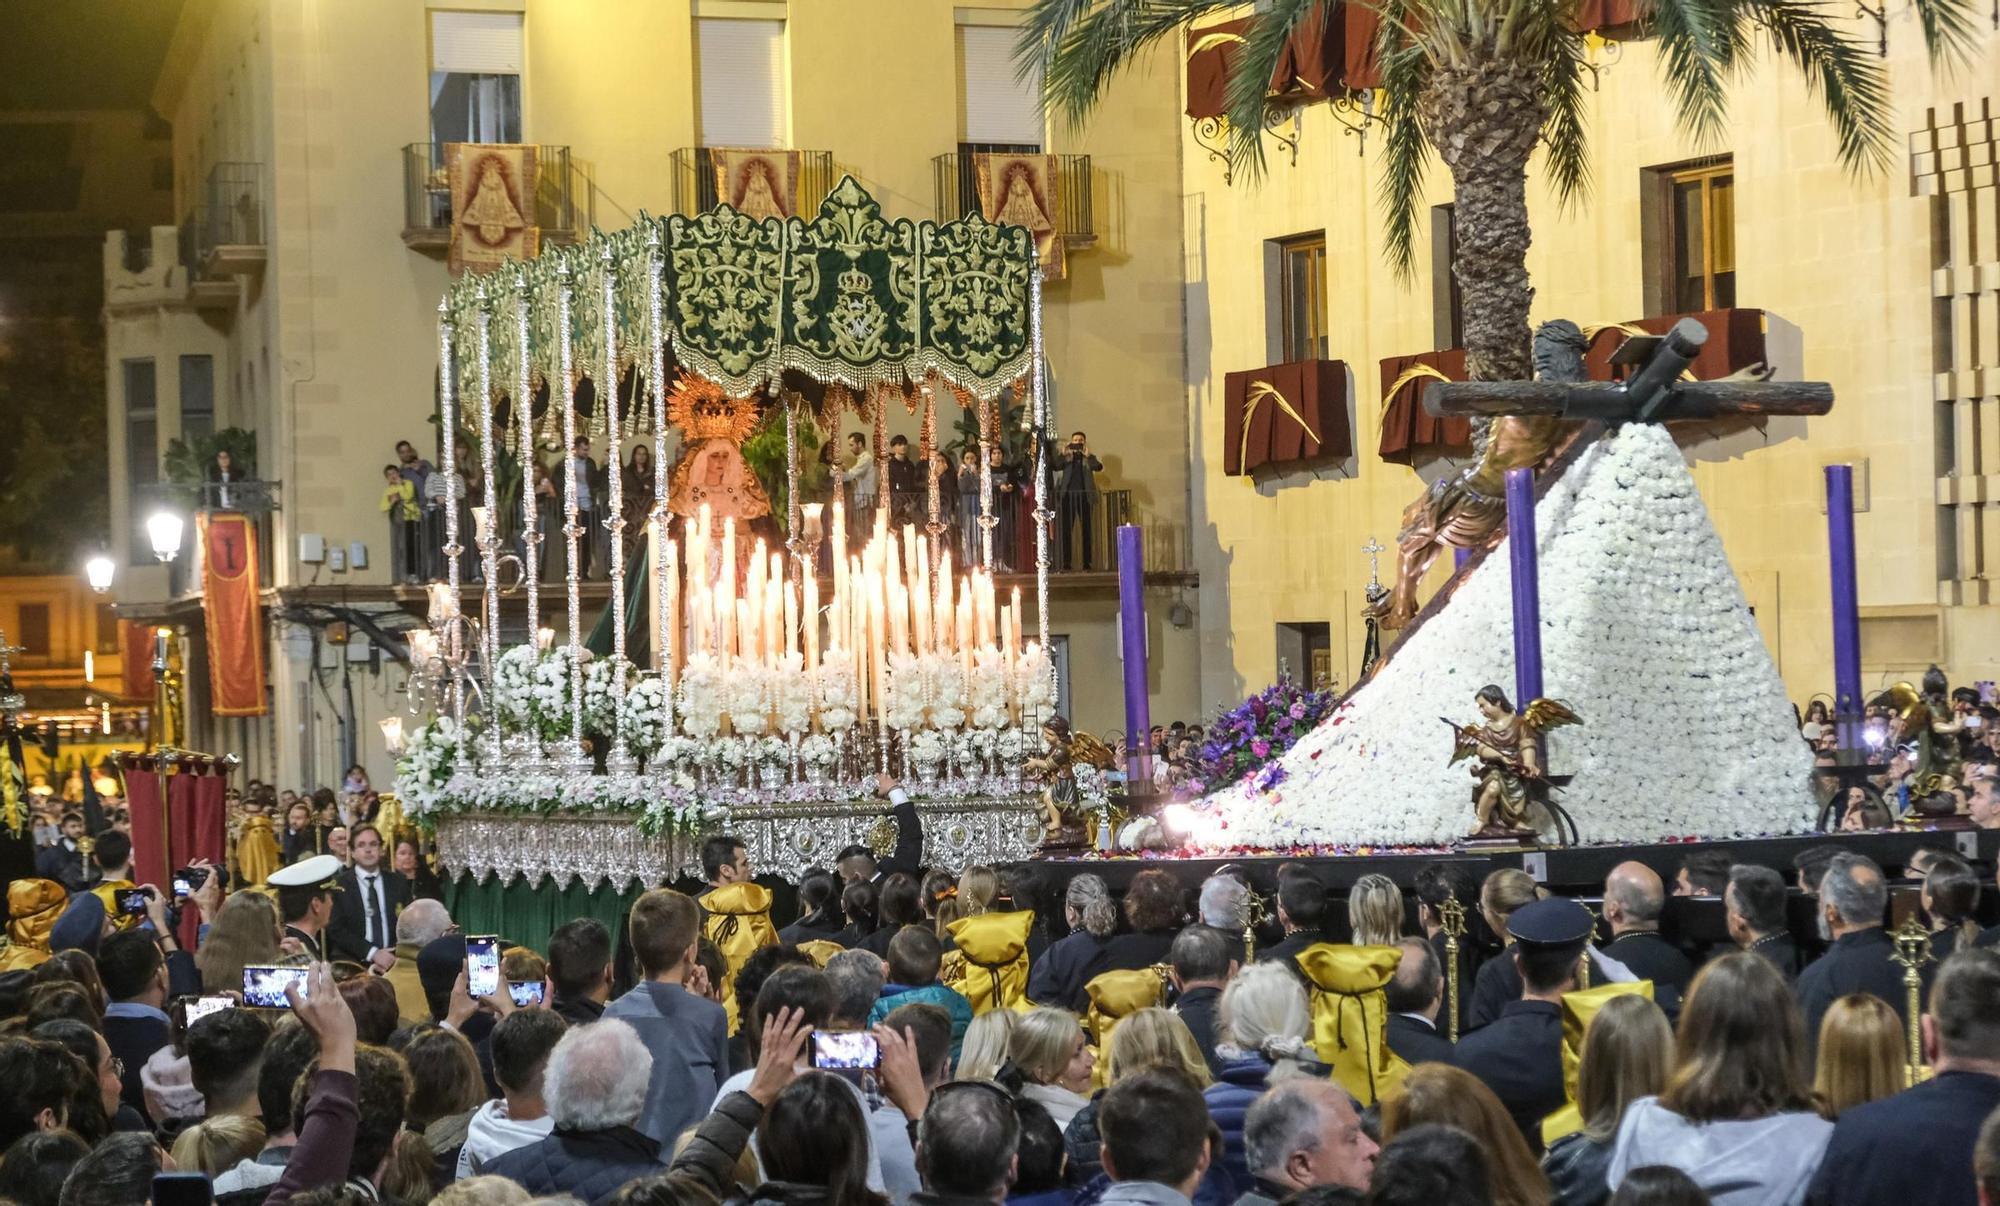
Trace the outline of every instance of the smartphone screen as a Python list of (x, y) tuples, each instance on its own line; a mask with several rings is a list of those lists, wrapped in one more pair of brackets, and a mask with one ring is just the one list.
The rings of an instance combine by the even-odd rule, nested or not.
[(185, 1006), (185, 1021), (190, 1026), (201, 1018), (234, 1007), (235, 1001), (227, 995), (210, 995), (189, 999)]
[(212, 1186), (208, 1176), (199, 1172), (165, 1172), (154, 1175), (150, 1199), (152, 1206), (209, 1206), (214, 1201)]
[(176, 899), (185, 899), (193, 892), (193, 886), (183, 874), (176, 873), (172, 881), (173, 894)]
[(518, 1008), (542, 1005), (544, 1000), (545, 986), (544, 981), (510, 981), (508, 987), (513, 1004)]
[(305, 991), (308, 968), (301, 966), (248, 965), (243, 970), (243, 1003), (250, 1007), (277, 1009), (290, 1008), (285, 993), (286, 985), (296, 983), (302, 995)]
[(811, 1036), (814, 1068), (827, 1070), (874, 1069), (880, 1065), (879, 1045), (874, 1035), (865, 1031), (837, 1032), (815, 1030)]
[(146, 890), (141, 888), (119, 890), (116, 895), (119, 914), (127, 916), (142, 916), (146, 913), (148, 900)]
[(492, 995), (500, 990), (500, 939), (494, 935), (477, 935), (466, 937), (467, 992), (476, 999)]

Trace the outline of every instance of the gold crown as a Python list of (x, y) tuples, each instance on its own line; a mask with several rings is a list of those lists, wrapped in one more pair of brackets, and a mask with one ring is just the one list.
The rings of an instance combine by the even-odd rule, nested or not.
[(717, 383), (683, 372), (667, 400), (667, 414), (670, 425), (679, 428), (688, 443), (711, 439), (722, 439), (738, 444), (755, 429), (759, 418), (759, 401), (754, 397), (731, 398)]
[(862, 271), (856, 266), (851, 265), (848, 269), (840, 273), (837, 278), (837, 289), (843, 293), (869, 293), (872, 281), (868, 274)]

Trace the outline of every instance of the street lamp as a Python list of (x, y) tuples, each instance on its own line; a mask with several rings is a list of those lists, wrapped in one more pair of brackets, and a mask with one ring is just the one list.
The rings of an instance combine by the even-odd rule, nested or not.
[(111, 558), (103, 554), (98, 554), (90, 558), (86, 563), (85, 570), (87, 581), (94, 592), (101, 594), (107, 593), (112, 585), (115, 572), (115, 564)]
[(154, 555), (162, 562), (171, 562), (176, 558), (181, 547), (184, 522), (180, 516), (166, 511), (161, 511), (153, 514), (145, 523)]

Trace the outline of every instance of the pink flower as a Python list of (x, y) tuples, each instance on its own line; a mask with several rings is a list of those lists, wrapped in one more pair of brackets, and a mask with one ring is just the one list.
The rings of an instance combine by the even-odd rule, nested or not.
[(1252, 751), (1258, 757), (1268, 757), (1270, 753), (1270, 746), (1268, 742), (1260, 738), (1252, 741)]

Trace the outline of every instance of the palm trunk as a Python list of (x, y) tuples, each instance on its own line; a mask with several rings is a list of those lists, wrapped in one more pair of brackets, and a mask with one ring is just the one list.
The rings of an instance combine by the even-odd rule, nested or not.
[(1463, 67), (1439, 66), (1419, 101), (1420, 115), (1428, 136), (1454, 177), (1456, 249), (1452, 267), (1460, 286), (1467, 376), (1473, 380), (1529, 380), (1532, 372), (1529, 314), (1533, 295), (1525, 260), (1532, 236), (1525, 201), (1525, 170), (1547, 113), (1535, 70), (1524, 63), (1493, 59)]

